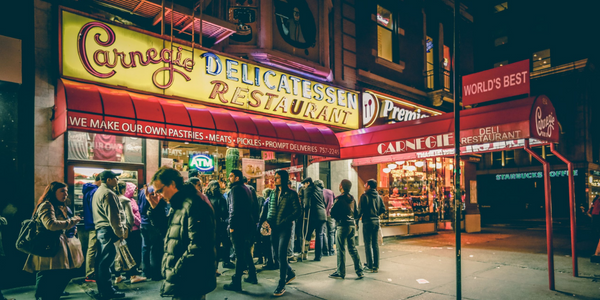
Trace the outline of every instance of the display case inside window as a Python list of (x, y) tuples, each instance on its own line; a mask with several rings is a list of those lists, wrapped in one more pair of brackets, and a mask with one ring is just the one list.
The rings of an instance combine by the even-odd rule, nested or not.
[[(83, 214), (83, 188), (85, 184), (94, 184), (96, 176), (107, 169), (90, 167), (74, 167), (74, 180), (73, 184), (74, 188), (73, 193), (74, 196), (72, 205), (75, 216)], [(121, 175), (118, 177), (119, 181), (130, 182), (138, 186), (138, 171), (134, 171), (115, 169), (110, 170)], [(134, 198), (137, 199), (137, 189)]]
[(379, 186), (378, 190), (384, 201), (387, 211), (382, 221), (390, 223), (403, 222), (431, 222), (449, 216), (449, 210), (444, 201), (449, 199), (449, 193), (445, 193), (452, 185), (452, 159), (440, 158), (431, 158), (429, 159), (402, 161), (378, 165), (378, 180)]

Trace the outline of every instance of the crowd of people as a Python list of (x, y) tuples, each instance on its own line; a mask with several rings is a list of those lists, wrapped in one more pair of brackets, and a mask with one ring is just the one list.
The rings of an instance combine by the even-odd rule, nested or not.
[[(369, 180), (364, 187), (366, 191), (358, 201), (350, 194), (352, 183), (343, 179), (339, 186), (340, 195), (335, 197), (334, 192), (324, 188), (322, 181), (305, 178), (299, 190), (293, 189), (287, 171), (279, 170), (274, 177), (275, 189), (264, 189), (261, 196), (248, 183), (240, 170), (232, 170), (229, 175), (229, 186), (224, 192), (219, 181), (202, 182), (197, 172), (190, 172), (187, 182), (176, 169), (162, 167), (154, 175), (150, 183), (140, 188), (135, 199), (136, 184), (119, 181), (119, 174), (106, 170), (97, 175), (94, 182), (83, 185), (83, 216), (74, 216), (67, 204), (69, 186), (60, 182), (51, 182), (37, 202), (32, 218), (45, 230), (53, 233), (59, 244), (57, 253), (52, 257), (29, 254), (23, 270), (36, 274), (36, 299), (55, 300), (66, 294), (65, 289), (73, 275), (72, 271), (85, 265), (85, 282), (96, 283), (99, 299), (125, 298), (126, 294), (116, 289), (116, 284), (127, 280), (132, 284), (149, 280), (161, 281), (160, 296), (176, 299), (202, 299), (217, 287), (218, 264), (222, 262), (222, 268), (236, 269), (231, 281), (222, 287), (227, 290), (241, 292), (243, 283), (258, 284), (256, 265), (265, 270), (279, 270), (280, 279), (273, 295), (280, 296), (286, 292), (285, 286), (297, 278), (290, 263), (307, 259), (310, 241), (315, 233), (314, 261), (320, 261), (322, 257), (334, 255), (337, 247), (337, 270), (329, 277), (342, 279), (346, 277), (345, 254), (347, 248), (354, 262), (357, 278), (363, 278), (366, 271), (377, 272), (379, 265), (378, 233), (379, 229), (379, 217), (385, 210), (382, 199), (376, 192), (376, 180)], [(367, 249), (367, 263), (363, 266), (356, 247), (356, 236), (361, 218)], [(83, 250), (79, 238), (87, 240), (87, 248)], [(77, 233), (77, 224), (83, 220), (81, 232)]]

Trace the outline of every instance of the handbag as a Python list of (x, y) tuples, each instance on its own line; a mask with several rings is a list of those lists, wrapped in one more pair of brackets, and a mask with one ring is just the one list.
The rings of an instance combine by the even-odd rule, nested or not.
[(270, 236), (271, 234), (271, 228), (269, 224), (266, 221), (262, 223), (260, 230), (260, 234), (263, 236)]
[(39, 221), (37, 219), (37, 211), (30, 220), (26, 220), (22, 222), (20, 231), (16, 243), (17, 250), (25, 253), (42, 257), (53, 257), (58, 253), (60, 240), (59, 236), (61, 232), (56, 233), (46, 229), (44, 225)]
[(116, 254), (114, 267), (116, 271), (128, 271), (135, 267), (136, 263), (131, 254), (128, 248), (127, 244), (125, 240), (120, 240), (114, 243), (116, 249)]

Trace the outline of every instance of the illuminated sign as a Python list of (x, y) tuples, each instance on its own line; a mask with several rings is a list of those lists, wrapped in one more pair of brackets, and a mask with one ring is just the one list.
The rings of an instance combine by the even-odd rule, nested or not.
[[(525, 172), (523, 173), (498, 174), (497, 173), (496, 178), (497, 181), (506, 180), (523, 179), (527, 179), (544, 178), (544, 172)], [(556, 171), (550, 171), (550, 178), (559, 177), (568, 177), (568, 170), (558, 170)], [(578, 176), (578, 170), (573, 170), (573, 176)]]
[(437, 110), (431, 109), (427, 107), (418, 105), (408, 101), (394, 97), (389, 96), (371, 91), (363, 91), (362, 98), (363, 113), (362, 115), (364, 127), (369, 127), (373, 125), (379, 125), (387, 123), (392, 123), (416, 120), (442, 114), (442, 112)]
[(358, 129), (359, 123), (358, 92), (332, 86), (217, 53), (204, 49), (193, 49), (187, 46), (118, 26), (98, 21), (63, 10), (62, 15), (61, 42), (61, 72), (62, 76), (128, 88), (134, 90), (162, 95), (181, 97), (214, 105), (288, 118), (314, 122), (349, 129)]
[(195, 155), (190, 155), (189, 161), (189, 165), (190, 169), (196, 169), (201, 172), (210, 172), (214, 171), (215, 167), (214, 162), (212, 155), (202, 154), (193, 154)]
[(478, 103), (525, 94), (529, 95), (530, 91), (529, 71), (530, 65), (529, 60), (522, 61), (465, 76), (462, 77), (463, 91), (463, 98), (462, 96), (463, 105), (472, 105)]

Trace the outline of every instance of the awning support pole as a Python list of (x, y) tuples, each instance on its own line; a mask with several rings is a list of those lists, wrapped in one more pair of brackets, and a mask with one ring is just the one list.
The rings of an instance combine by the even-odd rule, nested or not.
[(578, 265), (576, 247), (576, 223), (575, 204), (574, 181), (574, 170), (573, 163), (567, 159), (557, 151), (554, 142), (550, 146), (551, 152), (555, 155), (565, 163), (567, 164), (568, 172), (569, 195), (570, 217), (571, 244), (573, 276), (578, 278)]
[(529, 139), (525, 139), (525, 144), (524, 149), (538, 161), (543, 164), (544, 176), (545, 200), (546, 224), (547, 247), (548, 265), (549, 287), (550, 290), (555, 290), (554, 268), (553, 251), (553, 235), (552, 212), (551, 190), (550, 173), (550, 164), (544, 159), (530, 148)]
[(462, 81), (460, 73), (460, 23), (461, 19), (460, 6), (461, 8), (460, 0), (454, 0), (454, 26), (453, 49), (453, 60), (451, 64), (453, 69), (454, 84), (453, 89), (454, 123), (454, 200), (454, 220), (456, 259), (456, 299), (462, 299), (462, 257), (461, 232), (462, 228), (461, 223), (461, 212), (462, 208), (461, 185), (460, 142), (460, 116), (462, 89)]

